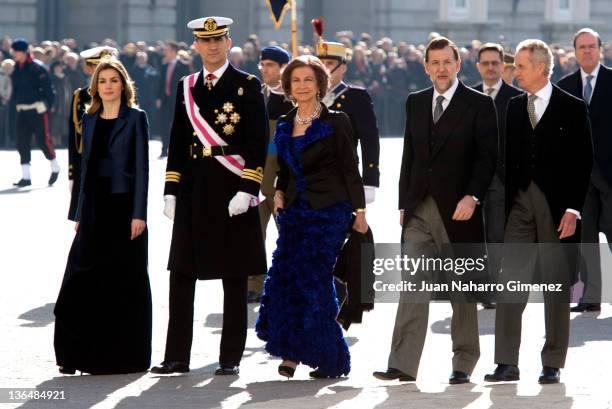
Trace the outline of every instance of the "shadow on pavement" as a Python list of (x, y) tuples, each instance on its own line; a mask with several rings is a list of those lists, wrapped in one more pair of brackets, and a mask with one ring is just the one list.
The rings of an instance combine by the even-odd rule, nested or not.
[(18, 318), (19, 319), (31, 322), (21, 324), (22, 327), (44, 327), (54, 322), (54, 318), (53, 311), (55, 304), (53, 303), (47, 303), (46, 305), (32, 309), (20, 315)]
[(489, 397), (492, 403), (489, 409), (516, 408), (543, 409), (570, 409), (573, 404), (573, 398), (566, 396), (566, 386), (562, 383), (542, 386), (539, 393), (534, 396), (518, 396), (518, 385), (514, 383), (512, 384), (501, 384), (489, 385), (486, 387), (491, 389)]
[(598, 313), (583, 313), (570, 320), (570, 336), (569, 347), (579, 347), (584, 346), (587, 341), (612, 341), (612, 318), (597, 319)]
[(87, 375), (81, 376), (58, 376), (42, 383), (36, 386), (36, 389), (41, 391), (58, 390), (64, 390), (66, 394), (66, 400), (54, 401), (28, 401), (18, 408), (23, 409), (57, 408), (66, 409), (78, 409), (89, 408), (103, 401), (112, 393), (147, 375), (142, 373), (137, 374), (96, 376)]
[(464, 408), (473, 402), (481, 396), (483, 392), (474, 392), (470, 390), (474, 387), (474, 384), (447, 386), (445, 390), (433, 393), (427, 392), (421, 392), (417, 385), (413, 383), (385, 387), (389, 397), (375, 407), (380, 409), (387, 408), (442, 408), (446, 409), (455, 408)]

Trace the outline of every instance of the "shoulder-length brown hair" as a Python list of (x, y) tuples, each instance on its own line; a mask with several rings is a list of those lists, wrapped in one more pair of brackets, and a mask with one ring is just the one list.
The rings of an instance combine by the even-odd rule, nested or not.
[(132, 107), (136, 105), (136, 95), (132, 80), (124, 66), (117, 58), (105, 58), (97, 66), (92, 76), (89, 87), (89, 93), (93, 99), (87, 107), (86, 113), (91, 114), (95, 114), (102, 110), (102, 100), (98, 92), (98, 80), (101, 71), (109, 69), (114, 69), (120, 76), (122, 83), (122, 103), (126, 104), (128, 107)]
[(330, 75), (327, 69), (320, 59), (311, 55), (301, 55), (291, 60), (284, 69), (281, 76), (281, 82), (283, 90), (288, 99), (291, 97), (291, 74), (296, 68), (303, 67), (309, 67), (313, 69), (319, 93), (319, 97), (323, 98), (326, 94), (329, 88)]

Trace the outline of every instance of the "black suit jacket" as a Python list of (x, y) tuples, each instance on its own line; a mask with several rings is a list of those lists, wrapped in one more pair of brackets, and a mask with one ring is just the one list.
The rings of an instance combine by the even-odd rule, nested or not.
[[(476, 243), (484, 241), (481, 210), (479, 205), (469, 221), (453, 221), (452, 216), (459, 201), (466, 195), (473, 195), (480, 199), (484, 198), (495, 171), (497, 156), (497, 142), (498, 132), (494, 105), (492, 99), (459, 82), (456, 92), (434, 129), (432, 119), (433, 87), (409, 95), (406, 104), (406, 122), (403, 153), (399, 187), (399, 208), (404, 210), (404, 224), (408, 221), (417, 207), (428, 194), (434, 198), (451, 242), (461, 242)], [(429, 144), (430, 135), (437, 141), (431, 150)]]
[[(494, 99), (494, 104), (496, 109), (499, 135), (498, 150), (497, 173), (501, 180), (503, 181), (505, 177), (505, 130), (507, 107), (510, 99), (521, 94), (521, 90), (502, 81), (502, 85)], [(474, 89), (480, 92), (483, 92), (483, 84), (482, 82), (474, 86)]]
[[(553, 85), (553, 91), (546, 110), (533, 131), (533, 135), (525, 130), (525, 124), (529, 124), (527, 109), (527, 93), (511, 99), (508, 108), (506, 134), (506, 214), (508, 214), (521, 184), (521, 178), (526, 169), (521, 169), (522, 159), (530, 149), (530, 145), (535, 141), (535, 149), (531, 152), (535, 155), (532, 181), (540, 188), (546, 197), (553, 220), (557, 226), (568, 207), (581, 212), (589, 183), (592, 164), (592, 149), (589, 123), (586, 104)], [(566, 241), (575, 241), (579, 239), (579, 234), (575, 234)]]
[(189, 67), (178, 59), (177, 61), (172, 76), (170, 86), (170, 95), (166, 96), (166, 78), (168, 67), (168, 62), (161, 67), (158, 88), (158, 94), (157, 98), (161, 100), (163, 105), (174, 105), (177, 93), (176, 93), (178, 84), (181, 78), (191, 73), (190, 72)]
[[(314, 137), (315, 141), (306, 147), (301, 153), (301, 162), (302, 174), (305, 180), (305, 195), (311, 207), (315, 209), (323, 208), (344, 200), (349, 200), (354, 209), (365, 208), (365, 199), (362, 179), (359, 174), (355, 150), (352, 144), (353, 132), (348, 116), (343, 112), (327, 110), (323, 105), (319, 119), (314, 121), (303, 137)], [(298, 194), (297, 179), (294, 167), (288, 161), (290, 148), (289, 144), (293, 127), (293, 123), (297, 108), (279, 118), (275, 140), (278, 152), (279, 171), (275, 189), (285, 192), (285, 206), (289, 207), (297, 198)]]
[[(129, 107), (122, 105), (109, 140), (109, 157), (106, 163), (111, 173), (111, 193), (133, 193), (134, 201), (133, 218), (146, 220), (147, 216), (148, 181), (149, 172), (148, 151), (148, 144), (149, 138), (147, 117), (145, 112), (137, 108)], [(87, 193), (85, 183), (87, 179), (88, 165), (96, 123), (98, 115), (84, 114), (83, 119), (83, 135), (82, 170), (78, 208), (75, 220), (80, 220), (84, 197)]]
[[(605, 66), (601, 65), (588, 109), (592, 135), (592, 140), (594, 151), (594, 161), (598, 165), (609, 185), (612, 186), (612, 139), (611, 135), (612, 121), (612, 115), (610, 115), (610, 99), (612, 99), (612, 70)], [(565, 91), (578, 98), (582, 99), (583, 86), (580, 70), (566, 76), (559, 81), (557, 85)]]

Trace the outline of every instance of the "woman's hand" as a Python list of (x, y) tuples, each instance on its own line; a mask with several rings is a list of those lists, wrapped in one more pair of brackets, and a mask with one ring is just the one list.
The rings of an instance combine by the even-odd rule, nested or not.
[(281, 191), (279, 190), (275, 192), (274, 199), (274, 208), (273, 212), (275, 216), (278, 215), (278, 210), (280, 209), (284, 209), (285, 200), (284, 195), (285, 194)]
[(366, 220), (365, 213), (366, 212), (358, 212), (357, 211), (355, 220), (353, 224), (352, 229), (356, 231), (363, 234), (367, 232), (369, 228)]
[(133, 240), (142, 234), (146, 226), (146, 222), (144, 220), (138, 219), (132, 219), (131, 226), (131, 240)]

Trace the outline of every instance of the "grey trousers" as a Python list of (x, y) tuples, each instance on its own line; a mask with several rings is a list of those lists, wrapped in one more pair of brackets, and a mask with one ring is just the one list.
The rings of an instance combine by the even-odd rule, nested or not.
[[(416, 378), (428, 327), (429, 303), (429, 294), (425, 293), (412, 294), (408, 293), (402, 293), (398, 307), (388, 363), (388, 367), (397, 369)], [(417, 208), (414, 214), (406, 223), (402, 235), (402, 252), (409, 257), (436, 257), (440, 254), (442, 245), (450, 242), (435, 202), (431, 196), (427, 196)], [(453, 311), (451, 322), (451, 333), (453, 357), (452, 362), (453, 370), (460, 371), (471, 374), (480, 356), (479, 339), (476, 303), (451, 303)], [(409, 300), (406, 297), (416, 297), (422, 298)]]
[(582, 252), (583, 262), (580, 272), (580, 276), (585, 285), (581, 303), (600, 303), (602, 294), (602, 276), (599, 237), (599, 232), (603, 232), (606, 236), (610, 247), (612, 250), (612, 189), (604, 178), (599, 167), (595, 166), (591, 177), (591, 181), (583, 209), (582, 230)]
[[(538, 272), (542, 282), (563, 282), (564, 288), (569, 287), (569, 265), (558, 240), (557, 228), (554, 224), (546, 198), (537, 185), (531, 183), (526, 191), (519, 191), (511, 209), (506, 226), (504, 253), (500, 283), (505, 283), (509, 280), (519, 280), (523, 282), (534, 282), (534, 277)], [(564, 367), (569, 341), (569, 294), (556, 294), (544, 292), (545, 327), (546, 339), (541, 352), (542, 365), (557, 368)], [(513, 294), (513, 303), (501, 302), (497, 305), (495, 327), (495, 363), (499, 364), (518, 365), (522, 323), (522, 314), (526, 306), (528, 293), (523, 300)], [(536, 243), (528, 246), (527, 243)]]

